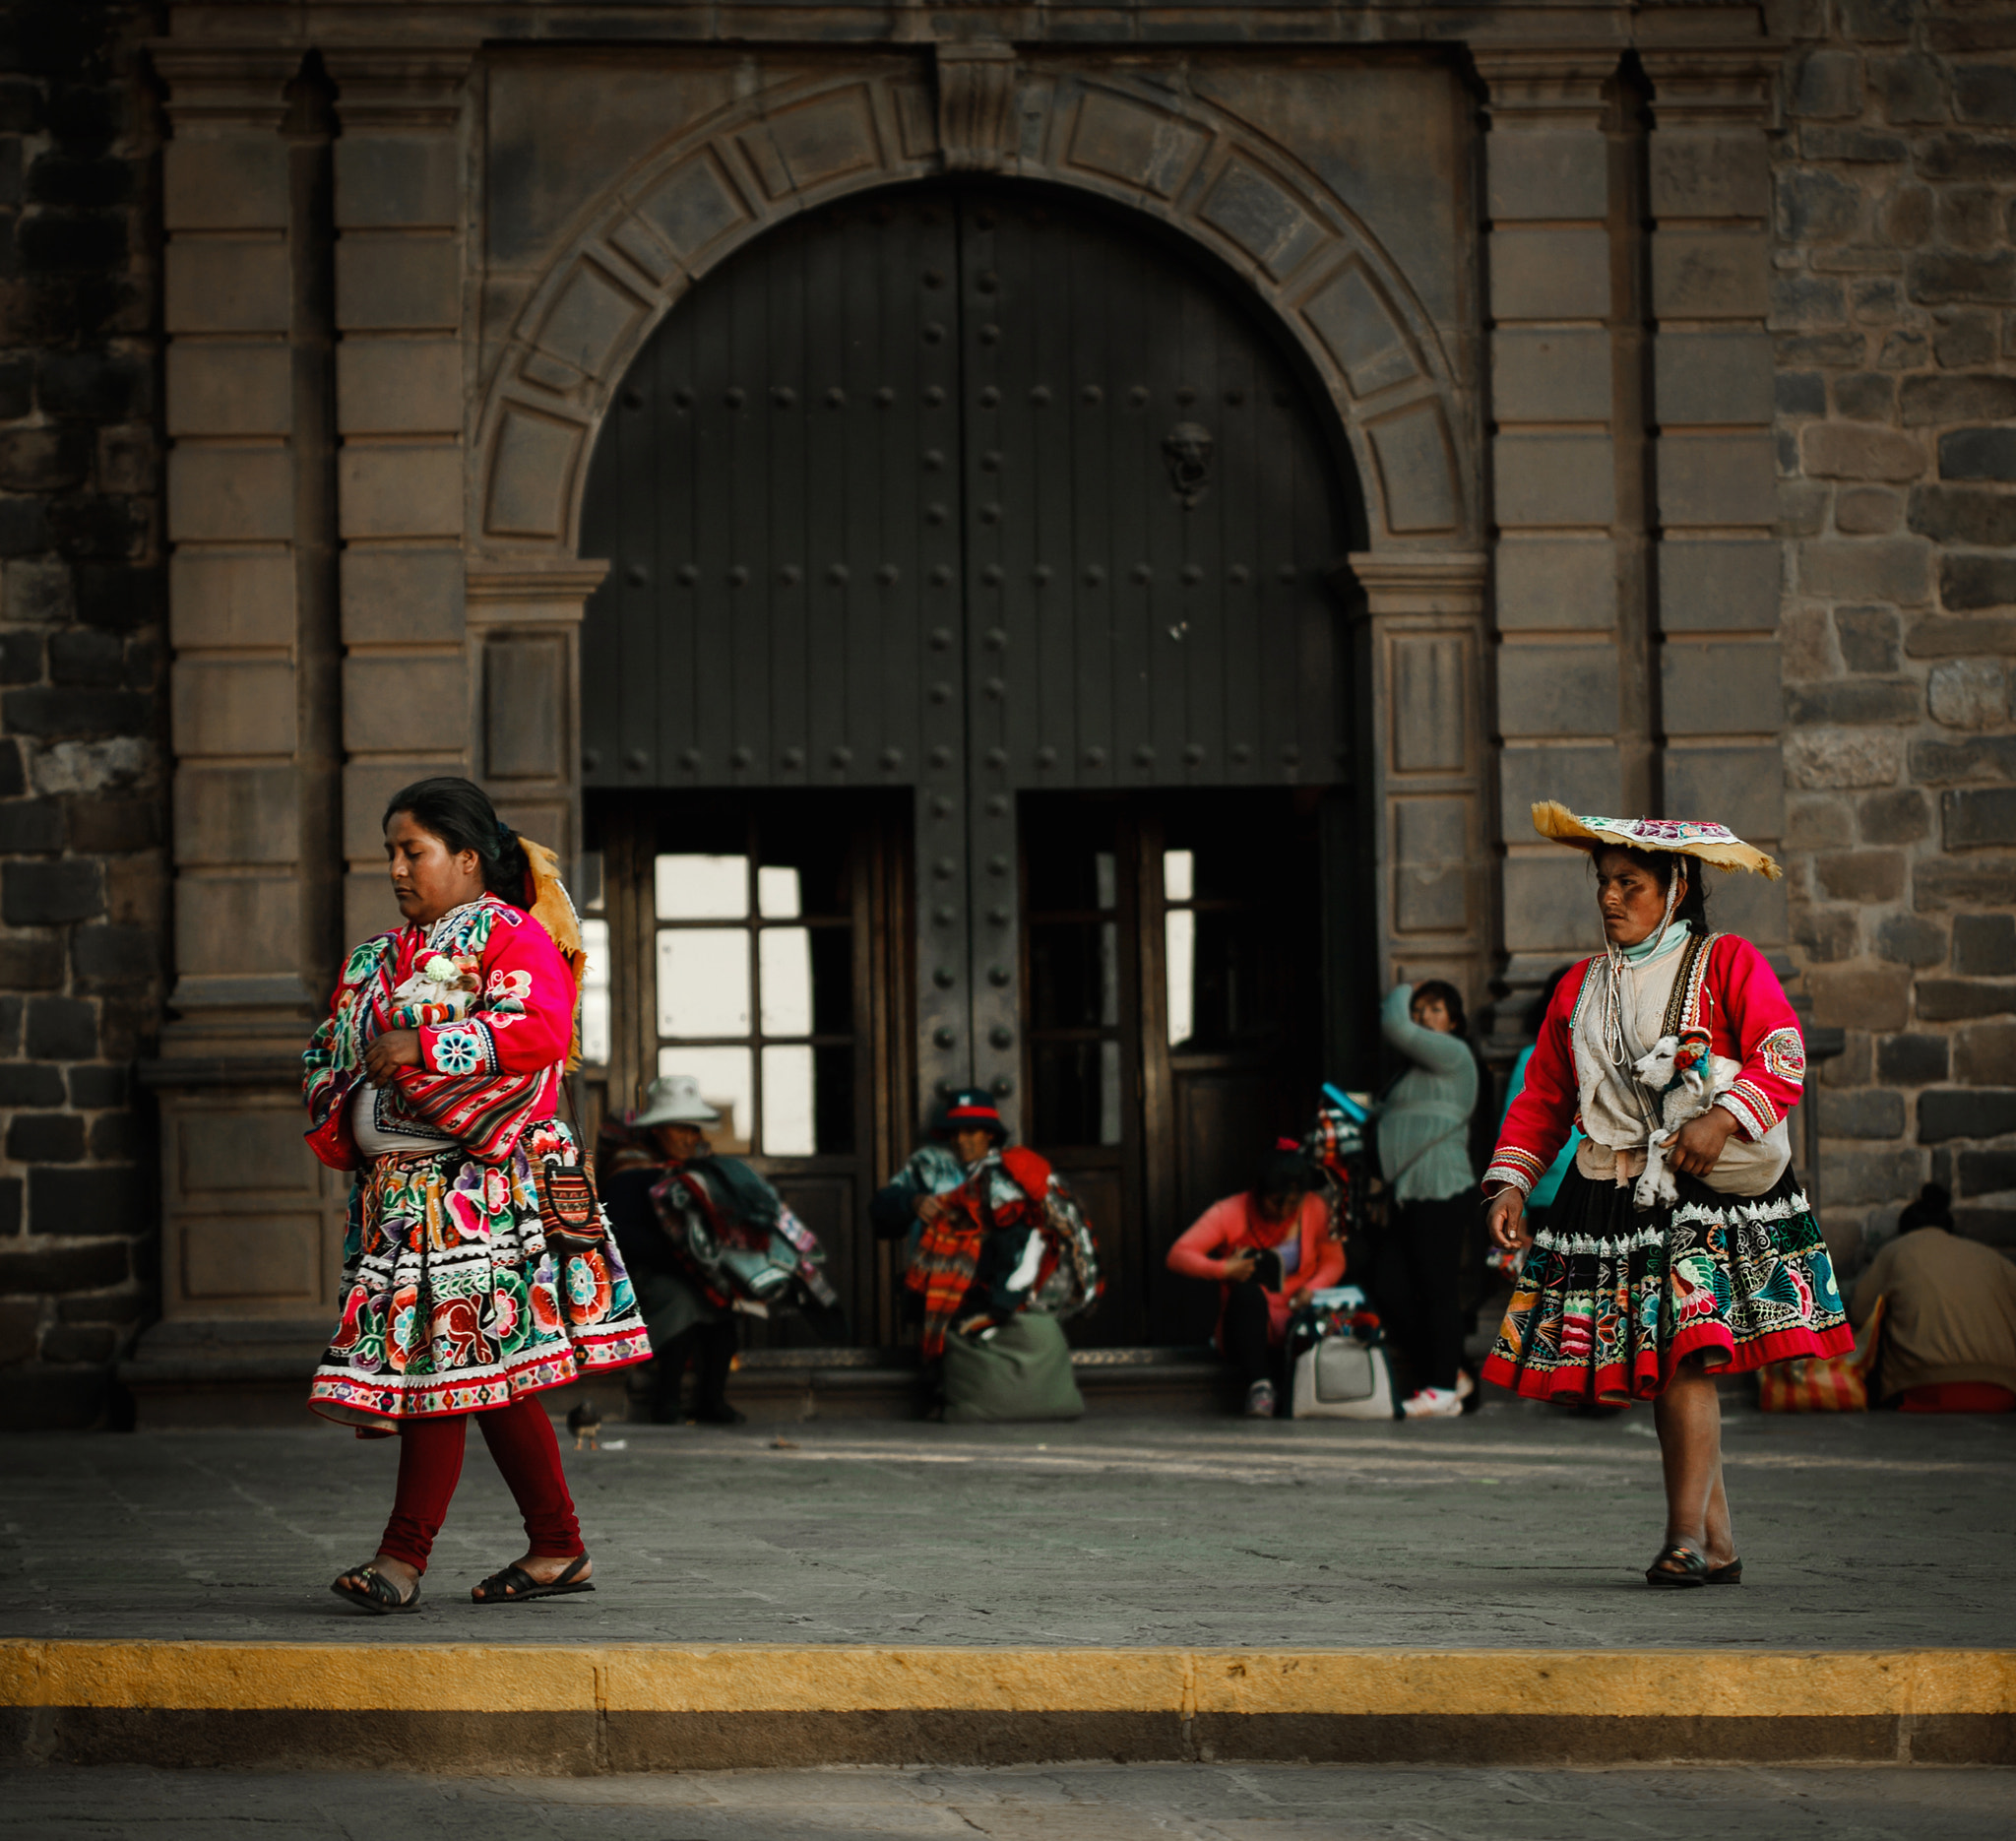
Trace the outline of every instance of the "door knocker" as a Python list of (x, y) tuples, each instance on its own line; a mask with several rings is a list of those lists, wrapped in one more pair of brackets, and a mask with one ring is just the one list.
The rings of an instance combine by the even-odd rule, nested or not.
[(1166, 434), (1162, 445), (1172, 486), (1186, 510), (1195, 508), (1207, 491), (1215, 444), (1213, 434), (1201, 424), (1187, 421), (1177, 424)]

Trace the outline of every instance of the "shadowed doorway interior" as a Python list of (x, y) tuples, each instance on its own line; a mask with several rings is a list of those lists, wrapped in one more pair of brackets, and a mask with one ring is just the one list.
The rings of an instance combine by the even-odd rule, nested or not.
[(895, 1278), (862, 1214), (945, 1090), (978, 1083), (1082, 1190), (1109, 1272), (1108, 1301), (1071, 1331), (1085, 1345), (1196, 1343), (1210, 1329), (1211, 1301), (1166, 1280), (1166, 1242), (1278, 1134), (1304, 1124), (1318, 1079), (1363, 1004), (1348, 974), (1361, 848), (1342, 558), (1364, 540), (1354, 484), (1296, 362), (1242, 293), (1198, 253), (1099, 205), (1043, 188), (973, 183), (874, 194), (813, 213), (748, 246), (696, 286), (641, 351), (596, 445), (585, 496), (583, 553), (611, 559), (583, 626), (583, 762), (589, 846), (600, 852), (611, 963), (598, 1075), (617, 1109), (660, 1069), (698, 1073), (745, 1147), (821, 1234), (860, 1344), (896, 1340)]

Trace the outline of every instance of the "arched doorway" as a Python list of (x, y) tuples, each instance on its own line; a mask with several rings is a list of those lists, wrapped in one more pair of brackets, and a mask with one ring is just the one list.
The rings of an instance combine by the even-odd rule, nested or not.
[(656, 1071), (692, 1070), (735, 1110), (734, 1130), (824, 1237), (861, 1341), (891, 1340), (890, 1276), (866, 1237), (862, 1207), (946, 1087), (985, 1084), (1081, 1189), (1114, 1281), (1084, 1341), (1189, 1342), (1209, 1326), (1210, 1301), (1165, 1284), (1161, 1253), (1198, 1206), (1237, 1185), (1254, 1150), (1301, 1122), (1352, 994), (1324, 959), (1353, 928), (1354, 740), (1339, 567), (1364, 534), (1354, 482), (1287, 349), (1207, 260), (1114, 213), (1051, 189), (972, 182), (880, 193), (813, 213), (743, 249), (672, 310), (632, 366), (595, 450), (583, 507), (582, 551), (613, 560), (582, 627), (588, 842), (601, 851), (615, 972), (606, 1066), (617, 1104)]

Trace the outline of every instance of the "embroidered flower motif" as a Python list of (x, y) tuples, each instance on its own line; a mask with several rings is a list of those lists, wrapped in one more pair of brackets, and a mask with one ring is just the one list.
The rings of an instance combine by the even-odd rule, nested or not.
[(499, 969), (490, 974), (485, 993), (490, 998), (523, 1001), (530, 997), (532, 990), (532, 977), (528, 971)]
[(446, 955), (437, 953), (424, 961), (417, 975), (441, 986), (452, 986), (459, 983), (462, 973), (453, 960)]
[(439, 1029), (434, 1039), (434, 1059), (441, 1072), (452, 1075), (472, 1073), (487, 1064), (484, 1040), (474, 1028), (451, 1027)]
[(1756, 1054), (1768, 1072), (1789, 1082), (1803, 1083), (1807, 1065), (1803, 1043), (1796, 1028), (1785, 1027), (1771, 1033), (1757, 1046)]

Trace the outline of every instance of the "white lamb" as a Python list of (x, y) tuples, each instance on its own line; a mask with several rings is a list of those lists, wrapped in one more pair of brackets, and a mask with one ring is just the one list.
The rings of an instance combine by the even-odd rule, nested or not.
[(1709, 1032), (1697, 1027), (1663, 1037), (1632, 1068), (1639, 1080), (1657, 1099), (1659, 1127), (1648, 1138), (1646, 1166), (1634, 1189), (1634, 1200), (1640, 1208), (1677, 1201), (1677, 1188), (1666, 1157), (1681, 1126), (1710, 1110), (1716, 1097)]

